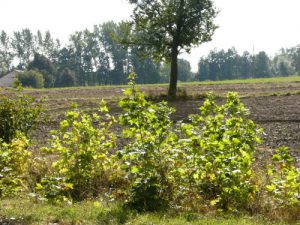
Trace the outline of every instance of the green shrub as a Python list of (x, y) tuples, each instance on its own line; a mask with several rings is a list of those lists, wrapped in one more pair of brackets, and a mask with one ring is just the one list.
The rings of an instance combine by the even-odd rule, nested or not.
[(300, 168), (296, 167), (293, 157), (289, 153), (289, 149), (286, 147), (279, 147), (276, 151), (272, 158), (273, 162), (268, 168), (268, 172), (270, 184), (266, 186), (268, 192), (272, 198), (272, 205), (276, 208), (286, 208), (291, 209), (294, 207), (300, 209)]
[(76, 76), (74, 71), (67, 68), (66, 68), (62, 70), (59, 75), (55, 85), (59, 87), (69, 87), (76, 86)]
[(240, 101), (236, 93), (228, 93), (226, 104), (220, 106), (216, 104), (213, 97), (209, 96), (200, 109), (200, 114), (191, 116), (192, 124), (182, 124), (183, 137), (180, 141), (181, 149), (185, 151), (186, 156), (185, 171), (185, 175), (190, 188), (194, 188), (204, 200), (210, 200), (211, 205), (215, 205), (219, 208), (226, 210), (235, 209), (246, 207), (255, 195), (257, 188), (252, 181), (253, 172), (252, 168), (252, 164), (254, 160), (253, 156), (256, 143), (260, 143), (259, 135), (262, 131), (257, 128), (256, 124), (248, 118), (249, 112)]
[(39, 99), (38, 102), (35, 97), (30, 97), (27, 95), (22, 93), (22, 89), (20, 87), (17, 92), (12, 94), (13, 96), (4, 95), (0, 96), (0, 137), (3, 141), (8, 143), (14, 138), (15, 138), (18, 131), (23, 133), (26, 136), (28, 136), (30, 130), (32, 130), (35, 128), (42, 117), (42, 113), (44, 110), (42, 106), (43, 102), (43, 99)]
[(26, 179), (28, 171), (30, 152), (27, 150), (29, 143), (25, 136), (21, 133), (17, 133), (15, 138), (9, 143), (5, 143), (0, 140), (0, 197), (12, 196), (27, 188), (27, 179)]
[[(106, 114), (105, 121), (97, 114), (90, 115), (76, 109), (66, 113), (66, 119), (60, 122), (60, 128), (51, 132), (52, 137), (49, 141), (50, 147), (42, 149), (47, 153), (55, 155), (55, 159), (52, 165), (52, 169), (42, 180), (37, 186), (37, 191), (48, 199), (60, 200), (66, 198), (77, 200), (81, 200), (99, 195), (101, 188), (109, 186), (110, 182), (113, 178), (113, 174), (118, 172), (118, 165), (111, 151), (115, 146), (115, 135), (110, 131), (111, 125), (115, 122), (114, 118)], [(101, 108), (102, 112), (107, 113), (107, 107), (103, 101)]]
[(129, 85), (132, 87), (125, 91), (125, 98), (119, 102), (124, 112), (120, 117), (120, 124), (124, 126), (123, 135), (127, 140), (127, 145), (119, 153), (123, 162), (123, 168), (126, 172), (131, 185), (130, 191), (127, 199), (128, 205), (140, 211), (152, 211), (161, 209), (167, 207), (172, 196), (172, 185), (170, 174), (170, 170), (174, 169), (173, 153), (174, 135), (172, 131), (172, 122), (169, 117), (174, 110), (168, 106), (165, 102), (155, 104), (146, 100), (144, 94), (138, 90), (134, 83), (135, 75), (131, 74)]
[(33, 70), (28, 70), (30, 71), (25, 71), (18, 74), (17, 77), (20, 82), (21, 82), (22, 86), (26, 87), (39, 88), (43, 88), (44, 86), (44, 79), (43, 74), (40, 73), (40, 72)]

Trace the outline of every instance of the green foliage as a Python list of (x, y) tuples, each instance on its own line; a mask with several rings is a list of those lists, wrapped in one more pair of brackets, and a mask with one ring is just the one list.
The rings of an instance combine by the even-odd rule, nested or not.
[(276, 151), (272, 158), (273, 164), (269, 166), (268, 170), (268, 174), (270, 179), (270, 184), (266, 186), (267, 190), (272, 197), (274, 206), (283, 208), (285, 207), (289, 208), (294, 207), (300, 207), (300, 168), (296, 167), (293, 157), (289, 153), (289, 149), (286, 147), (279, 147)]
[[(183, 59), (179, 59), (177, 60), (178, 66), (178, 80), (182, 82), (185, 82), (194, 80), (193, 74), (191, 70), (191, 66), (189, 62), (189, 61)], [(170, 63), (161, 63), (159, 68), (160, 70), (160, 82), (165, 83), (167, 83), (169, 80), (169, 76), (171, 71), (171, 67)]]
[[(119, 104), (124, 111), (118, 119), (123, 128), (123, 137), (126, 144), (121, 150), (116, 152), (116, 137), (111, 128), (116, 121), (108, 112), (107, 105), (103, 101), (99, 110), (103, 113), (90, 115), (81, 111), (76, 108), (66, 113), (66, 119), (60, 122), (58, 130), (52, 131), (49, 146), (43, 149), (47, 154), (44, 162), (51, 161), (50, 169), (41, 179), (35, 179), (37, 193), (49, 200), (82, 200), (97, 196), (114, 187), (114, 182), (126, 179), (127, 184), (125, 192), (127, 205), (139, 211), (150, 211), (161, 210), (173, 205), (193, 204), (185, 199), (192, 199), (205, 205), (209, 203), (219, 209), (229, 210), (247, 208), (256, 195), (257, 187), (253, 181), (254, 173), (252, 167), (256, 143), (260, 143), (259, 135), (261, 131), (254, 122), (248, 119), (249, 112), (240, 101), (236, 93), (228, 93), (226, 104), (218, 105), (210, 94), (200, 109), (200, 114), (190, 116), (192, 122), (188, 124), (179, 123), (176, 127), (170, 117), (174, 110), (168, 106), (166, 102), (153, 103), (145, 98), (144, 93), (140, 92), (135, 83), (136, 75), (131, 74), (129, 83), (130, 87), (125, 92), (125, 98), (121, 100)], [(118, 186), (119, 193), (124, 194), (123, 187)], [(118, 154), (120, 161), (116, 158)]]
[(50, 74), (53, 76), (55, 76), (57, 72), (57, 69), (56, 69), (54, 64), (47, 58), (43, 55), (36, 53), (35, 53), (33, 61), (30, 62), (28, 66), (28, 69), (31, 70), (36, 70), (41, 71), (41, 73), (45, 72)]
[(27, 28), (26, 28), (19, 31), (13, 33), (13, 37), (11, 42), (11, 46), (16, 55), (19, 60), (19, 63), (18, 68), (23, 69), (24, 69), (27, 64), (29, 63), (30, 59), (34, 53), (33, 54), (34, 46), (34, 40), (33, 33)]
[(44, 86), (44, 79), (43, 75), (39, 72), (34, 70), (28, 70), (30, 71), (26, 71), (18, 73), (17, 78), (20, 82), (21, 82), (22, 86), (26, 87), (39, 88), (43, 88)]
[(11, 40), (7, 33), (6, 32), (2, 30), (0, 33), (0, 78), (3, 74), (4, 76), (11, 68), (12, 63), (14, 56), (14, 55), (11, 50)]
[(194, 0), (182, 1), (154, 1), (144, 0), (142, 1), (130, 0), (131, 3), (135, 6), (133, 16), (137, 33), (136, 39), (136, 44), (144, 48), (150, 48), (157, 58), (166, 58), (171, 59), (171, 55), (170, 55), (172, 47), (180, 47), (188, 51), (192, 48), (191, 47), (210, 40), (213, 33), (216, 28), (213, 21), (217, 13), (213, 5), (213, 2), (209, 0), (204, 0), (198, 1)]
[(182, 59), (178, 59), (178, 80), (184, 82), (189, 81), (187, 80), (192, 80), (192, 77), (191, 66), (189, 62), (189, 61)]
[(175, 139), (172, 129), (172, 122), (169, 115), (175, 110), (167, 106), (165, 102), (155, 104), (146, 100), (144, 94), (138, 90), (134, 82), (135, 75), (131, 74), (129, 84), (132, 87), (125, 91), (125, 98), (119, 102), (124, 112), (120, 117), (120, 124), (125, 126), (123, 133), (124, 137), (128, 139), (128, 144), (119, 153), (123, 161), (123, 168), (127, 172), (127, 176), (131, 183), (131, 191), (128, 199), (129, 205), (138, 210), (142, 211), (144, 210), (149, 211), (158, 210), (167, 206), (172, 195), (172, 190), (170, 180), (170, 171), (174, 166), (172, 145)]
[(231, 225), (235, 224), (242, 225), (287, 225), (287, 222), (281, 222), (268, 219), (259, 215), (249, 216), (250, 215), (232, 216), (228, 216), (212, 214), (205, 215), (202, 213), (195, 213), (177, 212), (172, 211), (163, 213), (137, 213), (133, 211), (125, 209), (121, 204), (106, 202), (85, 201), (70, 205), (62, 204), (37, 203), (29, 199), (4, 199), (0, 201), (0, 223), (5, 224), (20, 224), (24, 225), (39, 224), (49, 224), (53, 223), (67, 225), (73, 224), (76, 225), (80, 224), (89, 225), (119, 225), (123, 224), (144, 225), (148, 225), (152, 224), (159, 225), (215, 225)]
[[(60, 199), (68, 198), (76, 200), (82, 200), (88, 197), (92, 197), (98, 195), (103, 187), (109, 183), (114, 173), (118, 171), (118, 166), (115, 162), (114, 157), (110, 152), (115, 146), (115, 136), (110, 130), (112, 125), (116, 120), (107, 113), (103, 118), (97, 114), (89, 115), (81, 111), (75, 109), (66, 113), (66, 119), (60, 122), (59, 129), (51, 132), (52, 137), (49, 141), (50, 147), (44, 149), (45, 152), (55, 155), (55, 159), (52, 165), (52, 170), (42, 180), (37, 186), (37, 190), (41, 193), (48, 199)], [(101, 110), (104, 114), (108, 112), (105, 102), (102, 102)]]
[(67, 68), (64, 68), (60, 73), (56, 82), (56, 86), (63, 87), (68, 87), (75, 86), (76, 84), (76, 79), (74, 71), (71, 70)]
[(222, 106), (218, 106), (211, 95), (200, 109), (200, 114), (191, 116), (192, 124), (182, 124), (183, 131), (185, 139), (180, 140), (182, 148), (186, 151), (186, 174), (190, 187), (194, 187), (204, 199), (210, 200), (211, 204), (225, 210), (236, 209), (246, 206), (253, 198), (256, 192), (256, 187), (252, 181), (253, 174), (252, 165), (254, 158), (253, 156), (256, 143), (260, 143), (259, 135), (261, 132), (257, 127), (255, 123), (248, 118), (249, 112), (240, 101), (236, 93), (228, 93), (227, 102)]
[(217, 14), (217, 12), (211, 0), (168, 0), (164, 1), (152, 0), (153, 1), (145, 0), (140, 1), (134, 0), (129, 0), (130, 3), (134, 4), (134, 10), (133, 14), (134, 24), (134, 33), (131, 38), (133, 42), (150, 55), (154, 55), (154, 57), (160, 60), (166, 60), (171, 63), (169, 94), (170, 97), (176, 97), (178, 72), (177, 59), (180, 52), (185, 51), (189, 52), (191, 48), (211, 40), (212, 35), (217, 27), (213, 21)]
[(4, 95), (0, 96), (0, 139), (3, 139), (3, 141), (8, 143), (14, 138), (15, 138), (18, 131), (23, 133), (28, 136), (30, 130), (33, 130), (37, 125), (41, 118), (42, 114), (44, 110), (42, 106), (43, 99), (36, 100), (36, 98), (27, 95), (22, 93), (22, 89), (20, 87), (17, 92), (12, 96), (6, 96)]
[(54, 81), (56, 77), (57, 73), (57, 70), (55, 64), (52, 63), (49, 59), (44, 56), (37, 53), (35, 53), (33, 61), (30, 62), (27, 68), (29, 69), (27, 70), (33, 70), (37, 71), (42, 75), (44, 79), (44, 83), (46, 88), (55, 86), (54, 85)]
[(9, 143), (2, 142), (0, 138), (0, 197), (4, 197), (16, 195), (22, 191), (27, 188), (26, 177), (28, 170), (30, 153), (27, 149), (29, 145), (27, 138), (21, 133), (17, 133), (14, 139)]
[[(57, 130), (51, 131), (51, 137), (47, 147), (42, 149), (43, 158), (37, 152), (34, 159), (28, 149), (28, 141), (26, 137), (30, 128), (20, 124), (31, 120), (36, 121), (42, 109), (38, 107), (40, 103), (18, 91), (16, 98), (2, 97), (1, 107), (3, 119), (1, 125), (4, 131), (3, 140), (0, 144), (0, 197), (14, 195), (35, 185), (36, 196), (51, 201), (80, 201), (100, 196), (113, 197), (121, 197), (129, 207), (139, 211), (159, 211), (171, 207), (183, 209), (207, 209), (211, 208), (228, 211), (248, 209), (257, 195), (259, 186), (254, 182), (255, 176), (253, 168), (255, 146), (260, 142), (261, 129), (249, 118), (249, 112), (241, 102), (236, 93), (228, 93), (226, 102), (219, 106), (211, 94), (200, 108), (200, 113), (190, 116), (191, 122), (174, 124), (171, 118), (174, 109), (169, 107), (166, 102), (155, 103), (148, 100), (135, 84), (136, 75), (131, 73), (129, 82), (130, 88), (124, 91), (125, 96), (119, 103), (123, 111), (119, 118), (119, 124), (116, 124), (116, 119), (110, 115), (106, 103), (102, 101), (99, 113), (90, 114), (80, 111), (75, 105), (73, 110), (66, 112), (65, 119), (61, 121)], [(273, 157), (273, 164), (268, 168), (269, 182), (266, 188), (271, 197), (271, 203), (279, 210), (293, 207), (295, 213), (299, 208), (300, 171), (285, 147), (278, 149)], [(122, 210), (111, 213), (103, 213), (104, 220), (111, 221), (113, 216), (118, 214), (120, 223), (128, 219)], [(116, 126), (122, 125), (122, 135), (115, 131)], [(7, 127), (13, 130), (4, 129), (5, 124), (10, 118), (13, 122), (8, 123)], [(188, 217), (193, 219), (193, 212)], [(117, 143), (116, 136), (120, 137)], [(37, 170), (39, 175), (34, 174)], [(14, 121), (20, 119), (19, 123)]]

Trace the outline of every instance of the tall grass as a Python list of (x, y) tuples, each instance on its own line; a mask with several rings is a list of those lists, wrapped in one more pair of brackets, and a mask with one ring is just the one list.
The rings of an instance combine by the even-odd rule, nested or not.
[(155, 213), (145, 213), (137, 214), (136, 212), (125, 209), (119, 203), (107, 203), (99, 201), (89, 201), (78, 203), (71, 205), (64, 204), (56, 205), (45, 203), (38, 203), (31, 200), (17, 198), (19, 199), (0, 200), (0, 224), (18, 224), (27, 225), (31, 224), (36, 225), (52, 224), (67, 225), (73, 225), (77, 224), (92, 225), (96, 224), (103, 225), (119, 225), (117, 224), (144, 225), (152, 224), (159, 225), (229, 225), (233, 224), (244, 225), (257, 225), (261, 224), (266, 225), (270, 224), (279, 225), (288, 224), (283, 222), (275, 222), (269, 221), (259, 216), (252, 217), (247, 215), (227, 215), (225, 216), (213, 214), (207, 215), (186, 212), (182, 213), (175, 212)]

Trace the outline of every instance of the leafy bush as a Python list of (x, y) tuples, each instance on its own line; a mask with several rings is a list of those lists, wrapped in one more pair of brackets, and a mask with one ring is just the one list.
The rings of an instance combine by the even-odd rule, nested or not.
[(18, 131), (22, 132), (26, 136), (28, 136), (30, 130), (34, 129), (37, 125), (41, 118), (42, 113), (44, 110), (42, 106), (43, 99), (36, 100), (36, 98), (27, 95), (22, 93), (22, 89), (20, 87), (17, 92), (13, 94), (16, 96), (6, 96), (4, 95), (0, 96), (0, 137), (3, 141), (8, 143), (15, 138)]
[(17, 78), (20, 82), (21, 82), (22, 86), (26, 87), (39, 88), (43, 88), (44, 86), (44, 79), (43, 74), (40, 73), (40, 72), (33, 70), (28, 70), (30, 71), (26, 71), (18, 73)]
[(249, 202), (255, 196), (256, 188), (252, 181), (253, 172), (252, 168), (252, 164), (254, 160), (253, 156), (256, 143), (260, 143), (259, 135), (261, 130), (257, 128), (256, 124), (248, 118), (249, 112), (240, 101), (236, 93), (228, 93), (226, 104), (220, 106), (216, 104), (213, 97), (209, 96), (200, 109), (200, 114), (191, 116), (192, 124), (182, 124), (182, 130), (184, 135), (182, 140), (180, 140), (181, 147), (186, 153), (186, 174), (190, 188), (193, 187), (205, 199), (210, 200), (211, 204), (215, 205), (219, 208), (227, 210), (246, 207)]
[(272, 205), (276, 207), (283, 208), (287, 208), (291, 209), (292, 207), (296, 207), (300, 208), (300, 168), (296, 167), (293, 157), (289, 153), (289, 149), (286, 147), (279, 147), (276, 151), (272, 158), (273, 160), (273, 164), (269, 166), (268, 171), (269, 178), (270, 180), (270, 184), (266, 186), (267, 190), (272, 197)]
[(9, 143), (5, 143), (0, 140), (0, 197), (12, 196), (27, 188), (26, 177), (28, 170), (29, 161), (30, 153), (27, 149), (29, 144), (28, 141), (24, 135), (20, 133), (17, 133), (14, 139)]
[(64, 68), (60, 73), (57, 80), (55, 85), (59, 87), (68, 87), (75, 86), (76, 84), (76, 78), (75, 73), (74, 71), (67, 68)]
[(57, 73), (57, 69), (55, 65), (49, 59), (44, 56), (37, 53), (36, 54), (35, 52), (33, 61), (29, 63), (28, 67), (28, 70), (33, 71), (31, 70), (37, 71), (41, 74), (44, 80), (44, 85), (42, 86), (48, 88), (54, 86), (54, 83), (56, 79)]
[[(37, 191), (49, 199), (59, 199), (68, 198), (76, 200), (82, 200), (88, 197), (92, 197), (99, 194), (103, 186), (108, 185), (114, 173), (118, 171), (118, 165), (110, 152), (115, 146), (115, 135), (109, 130), (115, 121), (115, 119), (106, 113), (106, 121), (97, 114), (89, 115), (76, 109), (66, 113), (66, 119), (60, 122), (59, 129), (51, 132), (52, 137), (49, 141), (51, 146), (43, 149), (45, 152), (55, 155), (55, 159), (52, 165), (52, 170), (42, 180), (37, 186)], [(107, 113), (107, 107), (103, 101), (101, 108), (101, 112)]]
[(165, 102), (155, 104), (146, 100), (144, 95), (134, 84), (135, 75), (131, 74), (129, 84), (132, 87), (125, 91), (125, 98), (119, 102), (124, 112), (120, 117), (120, 122), (124, 127), (123, 134), (129, 143), (119, 153), (123, 161), (123, 169), (127, 172), (127, 176), (131, 184), (130, 192), (128, 198), (129, 206), (141, 211), (149, 211), (158, 210), (167, 207), (172, 196), (172, 184), (170, 181), (170, 170), (174, 169), (173, 152), (172, 146), (175, 139), (172, 129), (172, 122), (169, 115), (175, 110), (167, 106)]

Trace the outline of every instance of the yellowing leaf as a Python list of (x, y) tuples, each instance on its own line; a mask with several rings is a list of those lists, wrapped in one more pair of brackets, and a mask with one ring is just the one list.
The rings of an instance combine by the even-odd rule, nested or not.
[(131, 169), (131, 172), (134, 173), (138, 173), (139, 172), (139, 168), (137, 166), (133, 166)]
[(39, 183), (37, 183), (36, 186), (36, 190), (42, 190), (43, 188), (43, 186)]
[(97, 201), (95, 202), (94, 203), (94, 207), (96, 208), (100, 208), (101, 206), (101, 202)]

